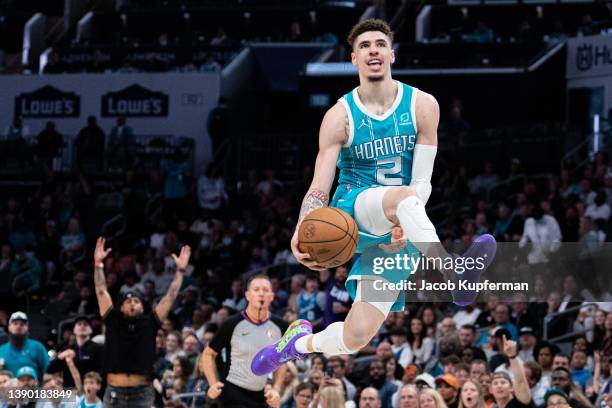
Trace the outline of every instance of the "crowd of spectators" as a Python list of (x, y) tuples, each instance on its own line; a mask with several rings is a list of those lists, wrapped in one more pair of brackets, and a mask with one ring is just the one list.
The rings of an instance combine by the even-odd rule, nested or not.
[[(91, 266), (91, 251), (103, 223), (119, 213), (127, 220), (123, 234), (108, 238), (113, 250), (105, 267), (108, 291), (114, 299), (138, 289), (149, 308), (167, 289), (174, 274), (170, 255), (186, 244), (194, 249), (178, 300), (157, 334), (156, 406), (200, 405), (207, 383), (197, 369), (199, 355), (225, 319), (244, 308), (244, 277), (261, 272), (269, 273), (276, 296), (272, 311), (290, 321), (301, 317), (313, 321), (316, 330), (345, 317), (352, 303), (344, 284), (349, 273), (346, 266), (314, 275), (299, 266), (288, 248), (301, 200), (312, 178), (312, 168), (305, 167), (299, 180), (280, 180), (270, 168), (262, 173), (252, 170), (240, 181), (227, 186), (214, 163), (205, 173), (194, 178), (188, 166), (177, 162), (165, 169), (144, 173), (127, 165), (119, 178), (101, 181), (88, 172), (64, 173), (46, 172), (43, 180), (27, 191), (3, 189), (0, 211), (0, 336), (6, 343), (0, 347), (1, 379), (8, 384), (37, 384), (48, 388), (74, 387), (81, 390), (89, 403), (96, 403), (96, 393), (102, 388), (100, 344), (104, 343), (104, 327), (96, 309)], [(281, 393), (283, 407), (306, 407), (312, 398), (323, 406), (399, 407), (445, 407), (490, 405), (520, 407), (526, 400), (516, 373), (524, 373), (534, 405), (564, 399), (574, 408), (602, 408), (604, 394), (611, 394), (610, 361), (612, 354), (612, 304), (607, 281), (598, 281), (599, 292), (577, 290), (571, 274), (548, 283), (536, 278), (536, 287), (558, 287), (549, 294), (536, 288), (534, 299), (518, 294), (509, 302), (492, 296), (464, 309), (449, 303), (408, 303), (405, 312), (391, 313), (373, 342), (357, 355), (328, 358), (319, 354), (290, 366)], [(601, 153), (578, 171), (552, 172), (542, 179), (531, 178), (516, 157), (504, 169), (485, 162), (482, 172), (470, 175), (464, 164), (440, 158), (433, 184), (432, 206), (444, 201), (449, 206), (448, 215), (438, 222), (438, 232), (449, 247), (465, 245), (479, 235), (491, 232), (499, 240), (528, 245), (527, 264), (547, 263), (562, 241), (578, 241), (588, 253), (609, 242), (612, 169), (606, 155)], [(583, 333), (552, 343), (542, 340), (546, 317), (584, 303), (581, 308), (548, 322), (548, 338), (579, 330)], [(84, 140), (98, 140), (99, 129), (93, 120), (80, 134)], [(110, 138), (131, 135), (123, 118), (110, 133)], [(455, 113), (452, 128), (462, 131), (470, 127)], [(519, 342), (516, 352), (504, 352), (505, 340)], [(162, 206), (151, 212), (151, 198), (161, 196)], [(18, 123), (7, 132), (13, 139), (25, 125)], [(25, 296), (31, 297), (30, 313), (15, 312), (26, 307)], [(119, 146), (129, 158), (129, 143), (108, 143)], [(203, 392), (200, 396), (172, 399), (188, 392)], [(515, 353), (521, 361), (519, 372), (512, 362)], [(41, 334), (40, 327), (60, 331)], [(315, 296), (315, 305), (300, 300)], [(98, 155), (103, 143), (89, 151)], [(74, 318), (72, 326), (59, 323)], [(13, 357), (25, 348), (33, 351)]]

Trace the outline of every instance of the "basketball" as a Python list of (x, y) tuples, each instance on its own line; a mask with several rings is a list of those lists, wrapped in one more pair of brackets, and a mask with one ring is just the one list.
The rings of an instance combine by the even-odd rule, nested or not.
[(352, 217), (345, 212), (337, 208), (331, 207), (324, 207), (316, 210), (307, 215), (300, 226), (298, 234), (299, 243), (298, 247), (301, 252), (310, 254), (311, 258), (321, 265), (327, 268), (340, 266), (350, 260), (356, 251), (358, 240), (358, 228), (356, 223)]

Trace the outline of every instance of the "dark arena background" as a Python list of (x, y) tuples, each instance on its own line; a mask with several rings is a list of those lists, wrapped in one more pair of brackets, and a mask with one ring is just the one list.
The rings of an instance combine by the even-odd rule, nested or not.
[[(111, 382), (153, 391), (153, 407), (410, 407), (410, 408), (473, 408), (464, 400), (462, 386), (475, 378), (485, 405), (476, 407), (519, 408), (517, 380), (503, 338), (517, 343), (533, 407), (554, 407), (553, 399), (561, 396), (571, 408), (612, 408), (612, 263), (560, 267), (570, 249), (553, 250), (542, 256), (541, 247), (556, 242), (574, 250), (578, 260), (612, 254), (612, 2), (610, 0), (0, 0), (0, 407), (139, 406), (103, 396)], [(352, 303), (344, 286), (350, 265), (315, 273), (297, 262), (289, 245), (312, 177), (318, 148), (318, 132), (324, 113), (360, 82), (345, 39), (354, 24), (373, 17), (386, 20), (394, 31), (392, 77), (434, 95), (441, 107), (433, 187), (426, 209), (445, 248), (460, 254), (477, 236), (492, 234), (500, 244), (519, 248), (497, 271), (522, 271), (530, 291), (503, 295), (482, 291), (472, 306), (458, 307), (449, 296), (426, 300), (409, 297), (404, 312), (392, 312), (367, 347), (355, 354), (332, 357), (317, 353), (291, 363), (268, 379), (281, 399), (225, 405), (210, 393), (204, 351), (215, 336), (226, 335), (225, 322), (248, 317), (246, 292), (248, 278), (269, 275), (275, 296), (269, 311), (289, 323), (299, 318), (314, 322), (315, 332), (344, 319)], [(114, 347), (104, 346), (118, 322), (100, 315), (97, 292), (104, 285), (117, 309), (134, 295), (143, 302), (145, 313), (171, 294), (176, 267), (171, 255), (190, 245), (191, 258), (164, 320), (152, 324), (149, 343), (156, 342), (145, 382), (120, 382), (107, 376), (118, 355)], [(72, 391), (79, 396), (11, 402), (7, 391), (30, 388), (38, 390)], [(233, 336), (225, 352), (215, 354), (217, 377), (222, 383), (242, 350)], [(99, 236), (113, 249), (104, 260), (104, 280), (94, 281), (94, 249)], [(516, 395), (510, 400), (489, 384), (510, 373)], [(144, 351), (136, 347), (127, 351), (136, 357)]]

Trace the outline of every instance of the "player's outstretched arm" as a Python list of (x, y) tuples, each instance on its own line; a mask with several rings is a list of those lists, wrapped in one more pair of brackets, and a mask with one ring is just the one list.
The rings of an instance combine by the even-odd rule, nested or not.
[(105, 238), (99, 237), (96, 243), (96, 247), (94, 253), (94, 279), (96, 295), (98, 302), (100, 314), (103, 318), (109, 310), (113, 305), (111, 296), (108, 292), (103, 266), (104, 267), (103, 261), (108, 255), (111, 252), (112, 248), (104, 249), (105, 243)]
[(347, 138), (348, 118), (344, 108), (339, 102), (328, 110), (323, 119), (319, 135), (319, 151), (316, 159), (313, 180), (303, 200), (296, 229), (291, 242), (291, 248), (298, 261), (311, 269), (318, 270), (324, 269), (310, 259), (309, 255), (298, 251), (298, 229), (303, 219), (311, 212), (318, 208), (328, 206), (330, 192), (335, 176), (337, 159), (341, 149)]
[(417, 139), (413, 155), (412, 176), (410, 186), (414, 188), (422, 201), (426, 204), (432, 191), (431, 180), (438, 143), (437, 134), (440, 113), (438, 104), (435, 98), (431, 95), (421, 91), (417, 91), (416, 106)]
[(168, 289), (165, 295), (155, 307), (155, 312), (160, 321), (163, 321), (167, 316), (172, 307), (172, 306), (178, 295), (183, 281), (183, 274), (189, 263), (191, 252), (190, 247), (186, 245), (181, 248), (180, 256), (173, 254), (171, 254), (176, 266), (176, 271), (175, 276)]

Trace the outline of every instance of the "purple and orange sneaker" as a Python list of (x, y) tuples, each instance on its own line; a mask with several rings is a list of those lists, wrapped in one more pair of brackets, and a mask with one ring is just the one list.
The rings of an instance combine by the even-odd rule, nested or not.
[(295, 349), (295, 342), (300, 338), (306, 335), (312, 334), (312, 327), (311, 323), (305, 320), (295, 320), (288, 328), (279, 341), (272, 345), (265, 347), (256, 354), (251, 364), (251, 369), (254, 374), (258, 376), (266, 375), (274, 371), (286, 362), (294, 360), (304, 359), (308, 354), (300, 353)]
[[(495, 238), (489, 234), (485, 234), (478, 237), (468, 249), (460, 258), (470, 258), (475, 260), (479, 259), (483, 267), (479, 268), (472, 268), (466, 269), (464, 273), (460, 274), (455, 272), (455, 276), (452, 278), (456, 283), (462, 279), (466, 284), (479, 283), (481, 275), (491, 264), (494, 260), (497, 248), (497, 244)], [(478, 295), (478, 291), (461, 288), (453, 291), (452, 290), (453, 302), (460, 306), (466, 306), (472, 303)]]

